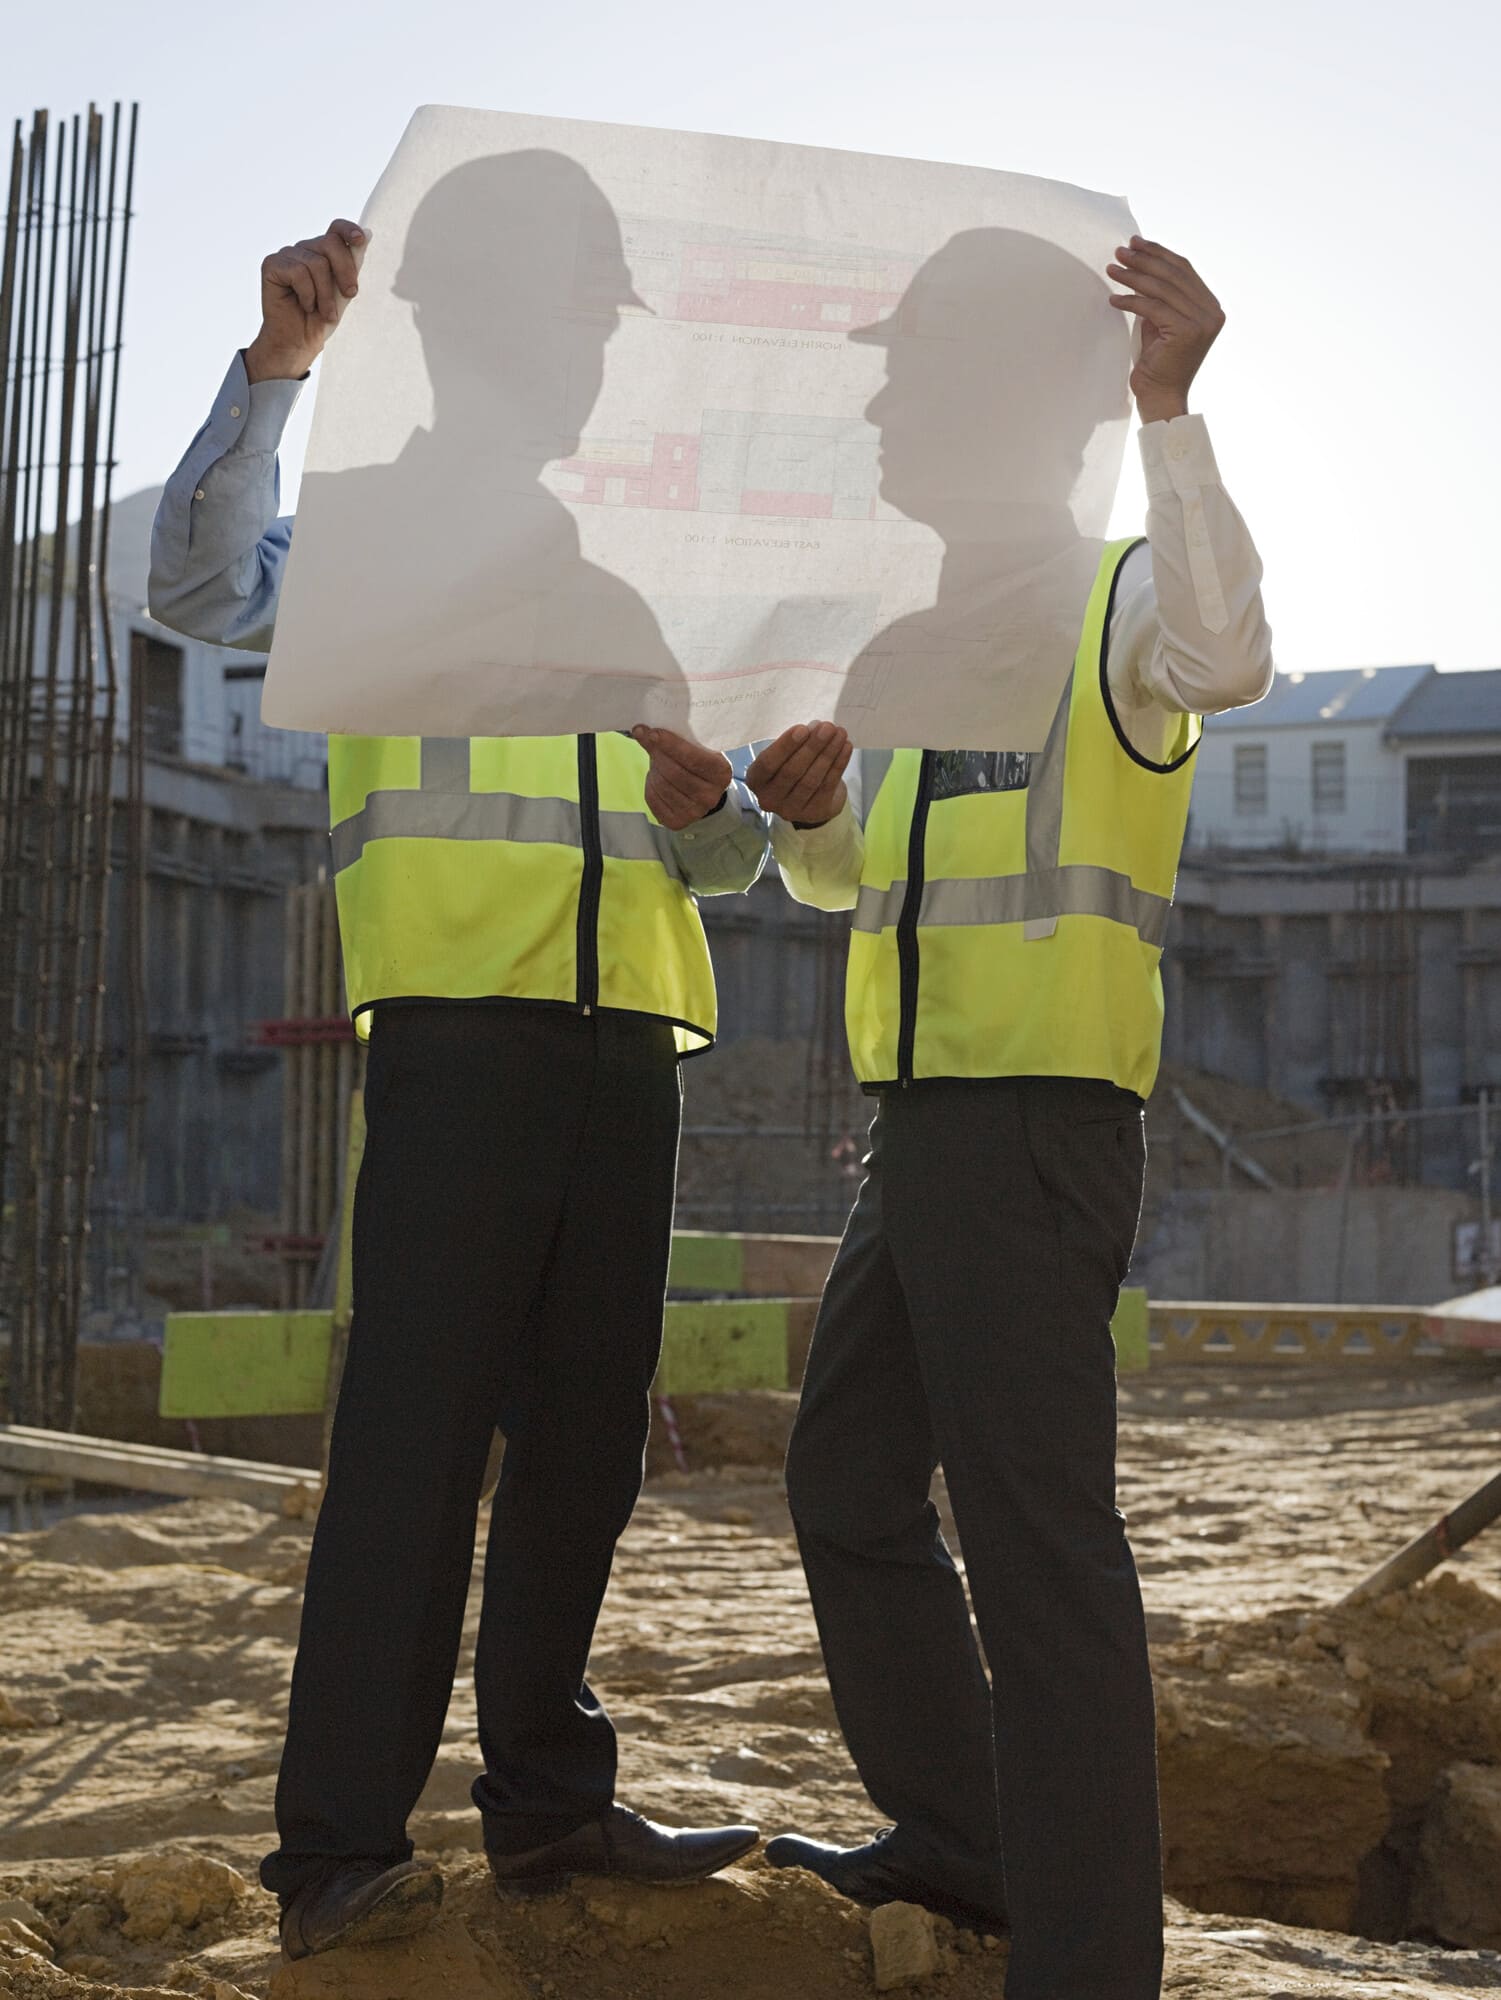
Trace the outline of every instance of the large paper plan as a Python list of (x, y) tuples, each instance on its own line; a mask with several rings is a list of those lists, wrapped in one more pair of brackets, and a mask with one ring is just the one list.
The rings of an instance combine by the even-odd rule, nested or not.
[(1128, 421), (1131, 332), (1102, 274), (1135, 225), (1122, 200), (1018, 174), (755, 141), (429, 106), (413, 118), (362, 217), (370, 235), (359, 290), (325, 357), (264, 700), (265, 719), (283, 727), (369, 734), (549, 734), (663, 724), (725, 749), (817, 717), (839, 720), (860, 745), (1039, 749), (1068, 674), (1119, 474)]

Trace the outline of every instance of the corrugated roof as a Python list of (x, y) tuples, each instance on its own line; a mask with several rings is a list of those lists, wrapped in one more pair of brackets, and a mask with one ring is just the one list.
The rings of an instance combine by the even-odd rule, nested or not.
[(1413, 693), (1389, 722), (1388, 734), (1396, 741), (1427, 737), (1501, 734), (1501, 669), (1434, 674)]
[[(1210, 717), (1207, 725), (1216, 731), (1239, 729), (1261, 731), (1280, 727), (1389, 721), (1425, 681), (1437, 678), (1431, 664), (1278, 674), (1266, 698), (1253, 706)], [(1472, 675), (1449, 677), (1468, 680)]]

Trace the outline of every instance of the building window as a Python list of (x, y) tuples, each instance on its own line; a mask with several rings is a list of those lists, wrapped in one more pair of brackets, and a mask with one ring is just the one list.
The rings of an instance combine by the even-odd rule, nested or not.
[(183, 752), (183, 648), (136, 630), (131, 636), (132, 702), (138, 703), (145, 753), (178, 758)]
[(1314, 817), (1321, 818), (1343, 814), (1346, 809), (1346, 746), (1342, 741), (1312, 744), (1312, 792)]
[(1267, 750), (1265, 745), (1238, 745), (1234, 752), (1234, 808), (1237, 815), (1264, 817), (1268, 809), (1268, 783)]
[(1477, 855), (1501, 853), (1501, 755), (1410, 756), (1406, 764), (1407, 820), (1407, 846), (1409, 853), (1446, 853)]

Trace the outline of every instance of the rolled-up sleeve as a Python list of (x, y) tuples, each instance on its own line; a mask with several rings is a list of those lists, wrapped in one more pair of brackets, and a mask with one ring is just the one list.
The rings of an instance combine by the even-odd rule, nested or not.
[(154, 523), (149, 589), (151, 614), (169, 628), (212, 643), (260, 652), (269, 646), (293, 525), (290, 517), (280, 517), (277, 451), (302, 384), (283, 380), (249, 383), (242, 355), (235, 356), (208, 417), (165, 486)]
[(743, 893), (751, 888), (763, 871), (769, 850), (769, 837), (766, 822), (744, 784), (736, 779), (718, 810), (670, 836), (681, 871), (692, 892), (701, 896)]
[(858, 896), (864, 859), (863, 833), (851, 778), (851, 794), (838, 815), (818, 827), (799, 828), (777, 817), (772, 822), (772, 847), (784, 885), (796, 901), (830, 912), (854, 908)]
[(1168, 712), (1213, 713), (1256, 702), (1268, 691), (1274, 674), (1271, 636), (1262, 599), (1262, 566), (1248, 527), (1224, 486), (1203, 417), (1191, 415), (1142, 427), (1140, 443), (1149, 502), (1150, 586), (1123, 603), (1121, 627), (1111, 635), (1111, 677), (1128, 674), (1146, 698)]

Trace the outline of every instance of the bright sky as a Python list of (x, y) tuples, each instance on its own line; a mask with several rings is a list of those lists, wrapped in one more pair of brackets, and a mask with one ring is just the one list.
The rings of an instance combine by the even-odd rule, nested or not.
[[(210, 0), (70, 0), (8, 22), (0, 110), (72, 112), (93, 99), (140, 98), (142, 117), (118, 492), (162, 480), (203, 417), (231, 352), (256, 331), (258, 262), (266, 252), (360, 208), (415, 105), (427, 101), (730, 133), (973, 163), (1069, 180), (1129, 196), (1145, 232), (1187, 252), (1220, 295), (1230, 321), (1197, 386), (1226, 480), (1260, 543), (1282, 667), (1434, 661), (1446, 668), (1501, 665), (1501, 283), (1497, 254), (1501, 135), (1493, 88), (1501, 57), (1501, 10), (1488, 0), (1264, 0), (1141, 0), (1108, 8), (1082, 0), (946, 5), (943, 0), (760, 0), (750, 8), (681, 0), (372, 0), (277, 9)], [(1116, 530), (1137, 529), (1145, 504), (1132, 450)], [(292, 496), (312, 398), (305, 396), (283, 465)]]

